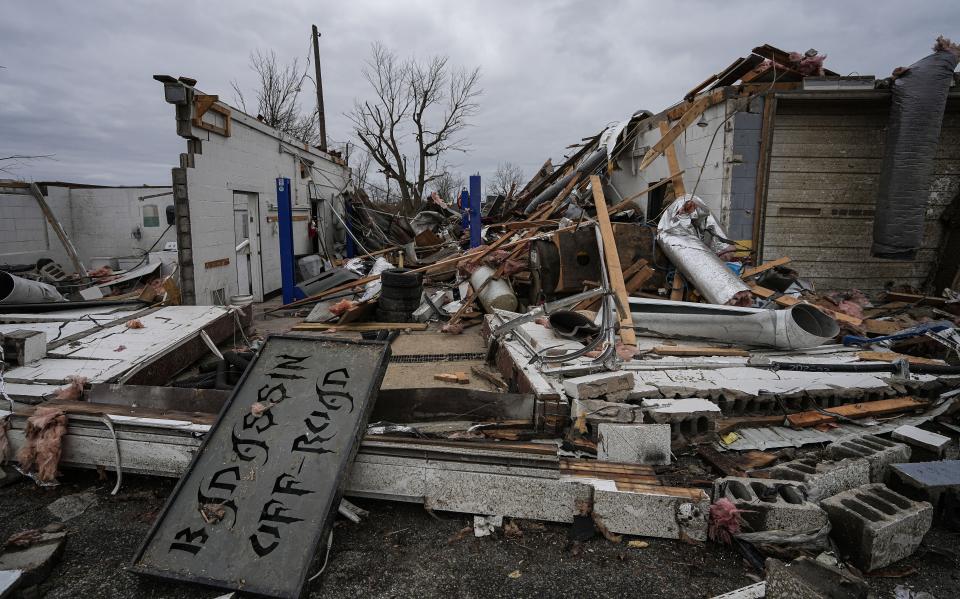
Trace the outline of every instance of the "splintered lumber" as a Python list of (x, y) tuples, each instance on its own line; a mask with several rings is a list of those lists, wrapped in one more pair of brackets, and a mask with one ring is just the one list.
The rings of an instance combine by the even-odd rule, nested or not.
[[(670, 177), (673, 187), (675, 197), (680, 197), (686, 193), (682, 174), (673, 141), (671, 141), (666, 147), (663, 152), (667, 160)], [(668, 126), (666, 122), (660, 122), (660, 129), (665, 139), (668, 134), (667, 128)], [(642, 165), (638, 170), (645, 168)]]
[[(650, 185), (641, 191), (611, 207), (608, 212), (611, 216), (625, 210), (638, 208), (637, 207), (634, 202), (637, 199), (653, 190), (671, 182), (671, 179), (667, 178)], [(680, 171), (675, 175), (682, 175), (685, 171)]]
[[(628, 294), (633, 294), (643, 286), (655, 273), (653, 269), (649, 267), (645, 259), (641, 259), (623, 271), (623, 276), (625, 280), (625, 287)], [(583, 310), (596, 311), (602, 297), (598, 297), (585, 300), (576, 305), (572, 310)]]
[[(851, 419), (859, 419), (915, 410), (926, 407), (930, 402), (907, 396), (906, 397), (845, 405), (829, 408), (827, 412)], [(817, 411), (808, 411), (787, 415), (787, 421), (791, 426), (802, 428), (810, 427), (832, 422), (836, 420), (834, 416)]]
[(942, 365), (945, 363), (941, 360), (912, 356), (893, 352), (870, 351), (861, 351), (857, 353), (858, 358), (865, 361), (873, 361), (892, 362), (901, 359), (905, 359), (910, 365)]
[(864, 319), (862, 325), (866, 333), (883, 336), (893, 334), (906, 327), (894, 321), (888, 321), (873, 319)]
[(757, 266), (745, 269), (741, 274), (741, 278), (744, 279), (760, 274), (766, 271), (788, 263), (792, 260), (788, 257), (783, 257), (771, 261), (765, 262)]
[[(860, 326), (864, 320), (842, 313), (830, 310), (821, 306), (810, 304), (837, 320), (855, 326)], [(752, 293), (762, 298), (770, 298), (776, 295), (775, 291), (763, 287), (751, 282), (746, 283), (750, 288)], [(801, 301), (794, 297), (786, 295), (782, 295), (773, 299), (778, 305), (789, 307), (801, 303)]]
[(683, 277), (679, 271), (675, 271), (672, 281), (670, 300), (675, 301), (682, 301), (683, 297), (684, 281)]
[(632, 294), (639, 290), (655, 274), (654, 270), (645, 264), (642, 269), (630, 276), (625, 283), (628, 294)]
[(83, 280), (88, 280), (87, 271), (80, 259), (77, 251), (72, 241), (66, 233), (60, 223), (47, 203), (39, 187), (36, 183), (30, 183), (30, 190), (37, 202), (46, 219), (62, 244), (72, 263), (77, 275)]
[(627, 294), (615, 238), (606, 207), (606, 203), (602, 188), (602, 184), (599, 177), (591, 174), (590, 181), (593, 193), (594, 204), (597, 208), (597, 219), (600, 230), (610, 285), (617, 296), (622, 309), (620, 335), (624, 345), (636, 345), (636, 337), (633, 327), (632, 316), (629, 309), (628, 292)]
[(722, 453), (710, 446), (701, 445), (697, 449), (697, 454), (724, 476), (744, 477), (752, 470), (765, 467), (777, 460), (777, 456), (774, 454), (755, 450), (742, 453), (728, 452)]
[(425, 331), (428, 327), (428, 323), (398, 323), (360, 322), (343, 324), (333, 323), (309, 323), (305, 322), (293, 326), (291, 330), (298, 331), (321, 331), (333, 329), (339, 332), (361, 332), (381, 330), (398, 330)]
[(664, 356), (689, 356), (693, 357), (702, 356), (723, 356), (746, 357), (750, 355), (748, 351), (742, 349), (732, 348), (699, 347), (687, 346), (675, 346), (661, 345), (653, 348), (652, 353)]
[[(711, 102), (709, 95), (695, 101), (671, 129), (665, 121), (660, 124), (662, 135), (661, 139), (652, 146), (645, 155), (638, 167), (639, 172), (646, 169), (655, 159), (666, 152), (668, 148), (672, 148), (674, 141), (704, 112)], [(672, 173), (680, 169), (671, 169)]]

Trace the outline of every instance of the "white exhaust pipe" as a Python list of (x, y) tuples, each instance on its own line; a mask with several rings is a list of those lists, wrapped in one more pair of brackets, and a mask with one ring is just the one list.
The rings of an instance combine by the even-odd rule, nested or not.
[(27, 304), (65, 301), (61, 294), (51, 285), (18, 277), (7, 272), (0, 270), (0, 304)]
[(838, 323), (832, 318), (810, 304), (797, 304), (784, 310), (771, 310), (638, 298), (629, 298), (635, 332), (639, 335), (693, 339), (788, 350), (812, 348), (832, 340), (840, 331)]

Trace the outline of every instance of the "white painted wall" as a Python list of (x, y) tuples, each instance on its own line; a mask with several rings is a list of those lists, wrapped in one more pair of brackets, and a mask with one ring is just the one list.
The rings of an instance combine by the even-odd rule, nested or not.
[[(139, 196), (161, 193), (172, 188), (144, 187), (110, 188), (102, 187), (81, 188), (61, 185), (46, 185), (46, 200), (67, 234), (71, 238), (84, 265), (89, 268), (95, 257), (140, 256), (156, 241), (167, 227), (165, 213), (166, 205), (172, 205), (172, 195), (140, 201)], [(17, 188), (0, 184), (0, 263), (27, 264), (44, 257), (53, 259), (70, 272), (72, 265), (56, 234), (47, 222), (35, 199), (26, 188)], [(142, 218), (142, 205), (156, 205), (159, 216), (159, 227), (145, 227)], [(162, 249), (163, 242), (176, 240), (172, 228), (157, 245), (158, 250)], [(135, 239), (132, 232), (139, 227), (142, 233), (141, 240)]]
[[(696, 193), (725, 225), (729, 203), (729, 147), (732, 139), (732, 118), (717, 135), (711, 147), (711, 139), (731, 110), (730, 100), (709, 107), (704, 113), (707, 126), (702, 128), (694, 122), (674, 143), (680, 169), (684, 171), (683, 179), (688, 194), (693, 192), (696, 185)], [(613, 194), (617, 201), (628, 198), (670, 175), (665, 156), (658, 157), (645, 171), (637, 173), (635, 169), (642, 159), (646, 149), (654, 145), (662, 136), (658, 123), (642, 125), (634, 147), (623, 152), (617, 162), (620, 167), (611, 177), (611, 182), (617, 193)], [(642, 209), (646, 210), (648, 196), (644, 195), (636, 201)], [(697, 180), (702, 164), (704, 168), (698, 185)]]
[[(258, 214), (251, 210), (250, 236), (253, 287), (255, 299), (262, 302), (264, 295), (281, 288), (279, 241), (276, 205), (276, 179), (285, 177), (291, 180), (294, 215), (310, 215), (309, 183), (316, 183), (327, 212), (335, 209), (342, 217), (343, 207), (339, 197), (349, 179), (349, 170), (321, 152), (283, 135), (240, 111), (230, 108), (232, 114), (231, 135), (227, 137), (198, 127), (192, 127), (192, 136), (200, 140), (200, 151), (193, 154), (194, 165), (186, 170), (194, 276), (195, 300), (200, 306), (215, 303), (238, 293), (233, 197), (235, 191), (258, 194)], [(308, 220), (294, 221), (295, 251), (299, 254), (312, 253), (307, 235)], [(335, 218), (325, 218), (321, 224), (327, 239), (344, 236)], [(299, 157), (313, 162), (313, 170), (302, 176)], [(225, 259), (229, 259), (229, 264), (220, 264)]]

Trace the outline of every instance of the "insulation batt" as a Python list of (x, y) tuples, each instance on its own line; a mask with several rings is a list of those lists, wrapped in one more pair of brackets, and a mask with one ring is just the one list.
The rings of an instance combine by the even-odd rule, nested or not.
[(67, 418), (64, 412), (56, 408), (40, 406), (36, 409), (33, 415), (28, 418), (25, 433), (26, 439), (17, 456), (22, 469), (28, 472), (35, 469), (39, 481), (48, 482), (54, 481), (57, 475), (62, 448), (62, 438), (67, 428)]
[(672, 263), (693, 285), (707, 301), (713, 304), (747, 306), (751, 300), (750, 290), (724, 263), (719, 256), (730, 254), (735, 248), (726, 240), (727, 235), (704, 202), (698, 197), (687, 194), (678, 198), (666, 208), (658, 224), (657, 243)]
[(960, 52), (956, 45), (941, 37), (937, 41), (933, 53), (905, 69), (900, 69), (892, 85), (892, 100), (888, 120), (875, 209), (872, 255), (881, 258), (900, 260), (909, 260), (914, 258), (923, 241), (925, 216), (947, 98)]

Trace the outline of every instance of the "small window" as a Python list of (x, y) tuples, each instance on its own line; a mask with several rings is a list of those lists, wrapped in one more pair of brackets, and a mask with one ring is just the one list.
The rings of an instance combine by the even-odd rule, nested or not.
[(159, 209), (156, 205), (143, 205), (143, 227), (160, 227)]

